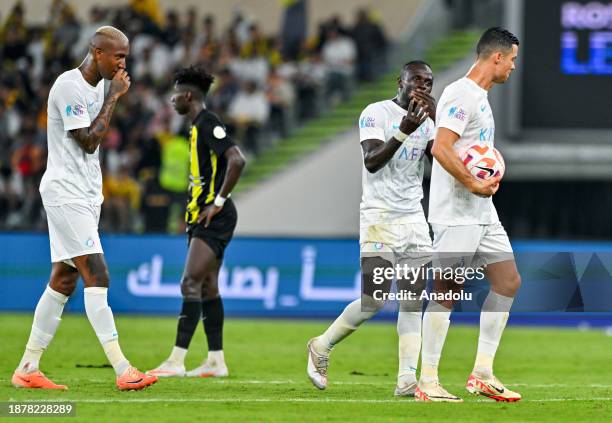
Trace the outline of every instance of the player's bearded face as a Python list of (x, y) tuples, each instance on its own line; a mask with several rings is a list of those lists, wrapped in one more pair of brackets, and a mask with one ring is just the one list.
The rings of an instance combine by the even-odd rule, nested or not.
[(116, 72), (120, 69), (126, 69), (126, 59), (129, 53), (129, 45), (117, 42), (111, 42), (96, 50), (96, 56), (99, 73), (105, 79), (109, 80), (113, 78)]
[(411, 97), (412, 91), (419, 90), (427, 93), (431, 93), (432, 85), (432, 76), (430, 72), (423, 70), (406, 71), (400, 78), (400, 84), (398, 94), (398, 103), (404, 107), (408, 107)]

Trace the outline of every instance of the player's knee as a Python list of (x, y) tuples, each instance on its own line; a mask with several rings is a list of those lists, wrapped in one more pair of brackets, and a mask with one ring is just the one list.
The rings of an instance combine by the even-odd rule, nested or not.
[(202, 293), (202, 300), (211, 300), (217, 298), (219, 295), (218, 284), (218, 280), (215, 274), (210, 274), (203, 280)]
[(214, 299), (218, 297), (219, 295), (219, 291), (217, 287), (215, 286), (207, 286), (202, 288), (202, 300), (206, 300), (206, 301)]
[(93, 281), (91, 282), (94, 284), (89, 286), (100, 287), (108, 287), (109, 285), (110, 280), (110, 276), (107, 268), (105, 267), (98, 270), (92, 275), (93, 277)]
[(181, 291), (183, 299), (195, 300), (199, 300), (202, 295), (202, 285), (201, 281), (194, 277), (190, 275), (184, 275), (181, 282)]
[(509, 290), (512, 291), (513, 295), (517, 292), (521, 285), (522, 281), (520, 274), (516, 271), (513, 276), (510, 279), (508, 285)]
[(49, 284), (51, 288), (55, 291), (60, 293), (66, 296), (71, 296), (76, 288), (78, 277), (78, 273), (76, 276), (68, 275), (59, 276), (52, 278)]

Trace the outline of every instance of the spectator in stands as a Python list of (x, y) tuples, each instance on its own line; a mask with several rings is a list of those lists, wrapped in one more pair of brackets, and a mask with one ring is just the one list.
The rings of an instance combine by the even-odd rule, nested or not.
[(323, 61), (328, 68), (326, 94), (333, 104), (349, 98), (357, 53), (355, 43), (350, 37), (341, 34), (337, 26), (331, 25), (327, 29), (325, 42), (322, 47), (321, 54)]
[(181, 39), (181, 32), (178, 13), (174, 10), (169, 10), (166, 15), (166, 24), (164, 30), (162, 31), (162, 35), (161, 39), (164, 44), (170, 48), (174, 47)]
[(109, 173), (104, 177), (103, 192), (104, 197), (103, 210), (104, 222), (105, 230), (110, 231), (123, 233), (132, 231), (135, 217), (140, 205), (140, 188), (137, 182), (130, 174), (130, 169), (124, 165), (119, 168), (116, 174)]
[(78, 40), (72, 50), (72, 56), (76, 59), (83, 57), (89, 47), (89, 45), (91, 38), (99, 27), (110, 24), (106, 20), (106, 13), (101, 7), (95, 6), (90, 9), (89, 16), (90, 22), (82, 26), (80, 32)]
[(303, 44), (306, 38), (307, 21), (306, 16), (306, 0), (285, 0), (285, 7), (283, 15), (281, 34), (282, 56), (291, 61), (297, 60)]
[(228, 121), (227, 114), (231, 103), (240, 90), (240, 85), (234, 77), (228, 68), (223, 68), (218, 74), (218, 76), (214, 90), (208, 97), (207, 105), (220, 117), (222, 121)]
[(279, 75), (275, 69), (272, 69), (268, 77), (266, 94), (270, 107), (270, 128), (284, 137), (288, 135), (290, 121), (295, 97), (293, 86), (286, 80)]
[(250, 80), (243, 83), (243, 87), (229, 105), (228, 114), (233, 131), (239, 144), (248, 152), (255, 155), (259, 154), (261, 148), (260, 137), (261, 129), (268, 118), (270, 105), (263, 91), (259, 89), (256, 82)]
[(357, 76), (360, 81), (372, 81), (382, 68), (377, 70), (378, 64), (386, 58), (387, 41), (381, 27), (372, 20), (366, 9), (360, 9), (357, 14), (356, 24), (352, 29), (351, 34), (357, 47)]

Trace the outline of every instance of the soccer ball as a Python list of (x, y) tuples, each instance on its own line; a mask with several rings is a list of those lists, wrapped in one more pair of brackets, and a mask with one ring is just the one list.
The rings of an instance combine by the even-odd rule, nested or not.
[(505, 163), (501, 154), (498, 150), (492, 147), (475, 144), (469, 147), (460, 157), (468, 171), (477, 178), (483, 180), (487, 180), (494, 177), (503, 177), (505, 170)]

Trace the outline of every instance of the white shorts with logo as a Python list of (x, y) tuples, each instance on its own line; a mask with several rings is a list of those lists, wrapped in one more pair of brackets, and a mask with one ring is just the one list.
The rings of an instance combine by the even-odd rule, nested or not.
[(84, 255), (99, 253), (103, 254), (98, 232), (101, 205), (89, 205), (73, 203), (57, 206), (44, 205), (47, 217), (49, 232), (51, 256), (51, 262), (63, 262), (75, 268), (72, 258)]
[(494, 224), (482, 225), (467, 225), (449, 226), (437, 224), (432, 224), (434, 235), (433, 247), (434, 251), (433, 266), (452, 266), (471, 267), (475, 268), (502, 261), (514, 260), (514, 254), (507, 233), (500, 222)]
[(394, 263), (408, 261), (415, 261), (417, 265), (422, 265), (427, 263), (431, 260), (432, 252), (432, 244), (428, 225), (425, 221), (413, 223), (383, 223), (366, 226), (360, 228), (360, 249), (361, 257), (383, 256), (383, 258), (389, 258)]

